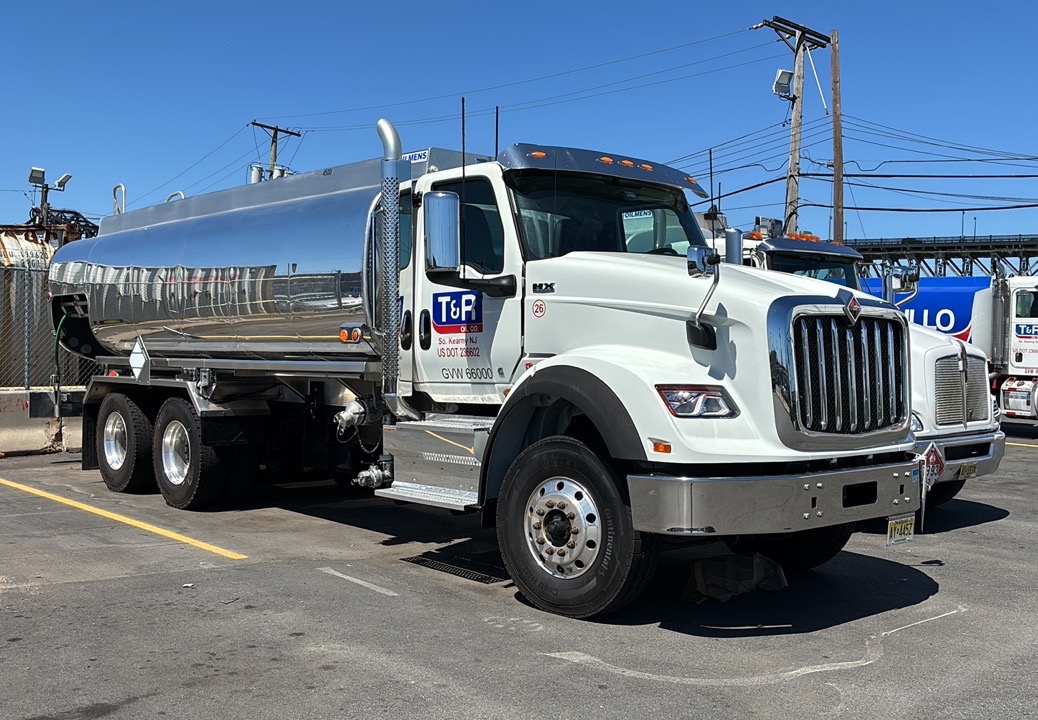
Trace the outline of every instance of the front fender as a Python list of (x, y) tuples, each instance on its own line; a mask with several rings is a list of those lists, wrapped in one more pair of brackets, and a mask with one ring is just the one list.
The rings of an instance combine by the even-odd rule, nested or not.
[(532, 427), (537, 410), (559, 401), (565, 402), (587, 417), (601, 436), (611, 459), (646, 461), (646, 442), (639, 431), (631, 411), (631, 397), (620, 397), (645, 384), (644, 380), (631, 371), (599, 358), (568, 355), (564, 357), (553, 357), (531, 367), (514, 385), (491, 430), (483, 457), (480, 487), (481, 501), (494, 499), (506, 471), (520, 451), (531, 443), (553, 433), (552, 429)]

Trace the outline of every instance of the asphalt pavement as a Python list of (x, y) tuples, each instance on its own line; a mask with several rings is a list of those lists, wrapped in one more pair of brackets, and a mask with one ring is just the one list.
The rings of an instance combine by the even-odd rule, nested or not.
[(635, 606), (600, 621), (577, 621), (540, 612), (524, 602), (502, 568), (493, 530), (481, 530), (477, 516), (392, 503), (316, 481), (268, 488), (242, 507), (195, 513), (169, 509), (158, 495), (121, 495), (108, 492), (96, 471), (80, 471), (78, 454), (0, 458), (0, 719), (175, 718), (796, 718), (1021, 718), (1038, 716), (1038, 500), (1034, 469), (1038, 462), (1038, 430), (1032, 425), (1005, 423), (1010, 445), (998, 474), (970, 480), (958, 498), (928, 513), (926, 531), (905, 545), (885, 548), (885, 523), (865, 524), (833, 562), (789, 580), (788, 588), (697, 604), (683, 600), (696, 550), (667, 551), (652, 587)]

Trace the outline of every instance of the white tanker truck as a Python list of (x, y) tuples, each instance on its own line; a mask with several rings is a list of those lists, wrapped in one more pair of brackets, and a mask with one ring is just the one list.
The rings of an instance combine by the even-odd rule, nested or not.
[(385, 120), (378, 122), (385, 157), (185, 199), (103, 219), (99, 236), (59, 249), (51, 268), (54, 318), (62, 345), (104, 366), (85, 391), (83, 468), (97, 469), (114, 492), (157, 487), (174, 508), (201, 508), (255, 474), (318, 468), (396, 500), (482, 513), (485, 525), (496, 526), (503, 561), (522, 593), (539, 608), (579, 618), (610, 612), (635, 599), (651, 578), (662, 537), (727, 541), (739, 548), (761, 550), (789, 567), (815, 567), (839, 553), (858, 521), (888, 517), (888, 544), (910, 538), (920, 504), (919, 465), (911, 453), (908, 331), (903, 315), (887, 302), (828, 283), (713, 262), (684, 193), (705, 194), (693, 179), (674, 169), (626, 156), (547, 146), (514, 145), (494, 160), (435, 149), (403, 156), (396, 130)]

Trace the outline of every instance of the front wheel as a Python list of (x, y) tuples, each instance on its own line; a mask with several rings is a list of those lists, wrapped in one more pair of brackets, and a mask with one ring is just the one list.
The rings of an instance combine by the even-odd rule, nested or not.
[(616, 611), (637, 598), (651, 580), (658, 556), (659, 537), (634, 530), (625, 491), (612, 469), (582, 442), (566, 436), (553, 436), (535, 443), (520, 453), (505, 475), (498, 502), (497, 529), (500, 552), (510, 575), (524, 596), (540, 609), (576, 618), (585, 618)]
[(834, 558), (848, 542), (855, 528), (855, 523), (847, 523), (832, 526), (812, 529), (783, 535), (757, 535), (741, 536), (726, 541), (732, 551), (741, 555), (751, 555), (758, 552), (772, 559), (788, 571), (800, 571), (815, 568)]
[(225, 485), (226, 461), (221, 465), (221, 459), (213, 447), (203, 444), (201, 438), (201, 424), (191, 404), (179, 398), (170, 398), (160, 408), (155, 424), (152, 449), (155, 475), (161, 492), (168, 505), (181, 509), (200, 509), (209, 504), (219, 496)]

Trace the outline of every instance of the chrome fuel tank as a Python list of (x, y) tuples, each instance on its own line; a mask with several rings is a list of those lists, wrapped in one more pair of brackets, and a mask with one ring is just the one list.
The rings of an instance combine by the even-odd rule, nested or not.
[[(288, 359), (341, 358), (346, 349), (339, 341), (339, 326), (345, 322), (362, 322), (365, 317), (365, 243), (371, 211), (380, 189), (380, 162), (371, 160), (179, 200), (103, 219), (97, 238), (70, 243), (57, 252), (50, 267), (50, 286), (56, 302), (72, 296), (85, 299), (90, 328), (99, 344), (112, 355), (127, 355), (139, 335), (153, 357), (178, 357)], [(458, 164), (461, 153), (433, 150), (412, 154), (412, 175)]]

